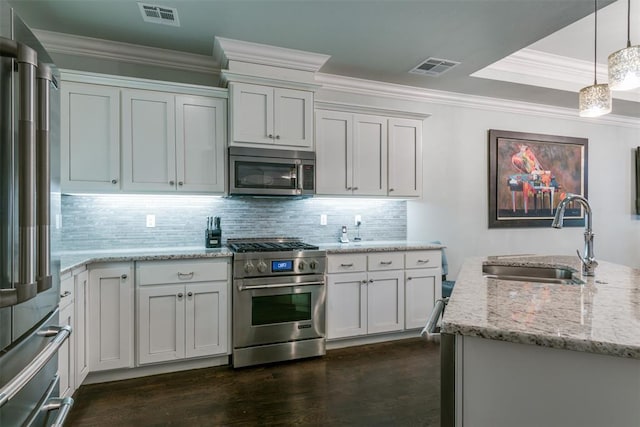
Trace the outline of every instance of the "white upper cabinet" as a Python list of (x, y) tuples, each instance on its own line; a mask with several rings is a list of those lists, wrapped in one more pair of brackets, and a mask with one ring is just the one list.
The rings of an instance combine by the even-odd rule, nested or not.
[(231, 128), (230, 145), (281, 148), (308, 150), (313, 150), (313, 92), (243, 83), (229, 83), (231, 102)]
[(115, 87), (83, 83), (63, 82), (61, 86), (61, 184), (63, 191), (69, 192), (78, 191), (112, 192), (120, 191), (120, 91)]
[(227, 115), (226, 90), (167, 83), (163, 84), (136, 79), (127, 80), (118, 78), (72, 75), (76, 79), (103, 82), (105, 85), (62, 80), (62, 191), (67, 192), (137, 192), (160, 193), (186, 192), (197, 193), (223, 193), (225, 188), (224, 180)]
[[(420, 197), (422, 192), (422, 120), (373, 114), (360, 114), (367, 111), (396, 114), (400, 117), (400, 112), (357, 106), (347, 106), (318, 101), (320, 107), (316, 113), (317, 194), (326, 195), (380, 196), (403, 197)], [(420, 114), (405, 113), (411, 117), (427, 118)]]
[(411, 197), (419, 197), (422, 192), (422, 122), (418, 120), (391, 118), (389, 122), (388, 168), (388, 196)]

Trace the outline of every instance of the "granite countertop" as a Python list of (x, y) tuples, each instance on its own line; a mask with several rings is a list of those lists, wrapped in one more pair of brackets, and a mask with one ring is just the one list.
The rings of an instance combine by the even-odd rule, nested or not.
[(170, 248), (149, 248), (110, 250), (64, 252), (60, 254), (61, 275), (71, 271), (72, 269), (85, 264), (103, 262), (137, 261), (150, 260), (167, 260), (184, 259), (207, 258), (230, 257), (234, 254), (226, 248), (207, 249), (200, 247), (174, 247)]
[[(441, 328), (442, 332), (571, 350), (640, 359), (640, 270), (600, 260), (594, 277), (582, 277), (580, 262), (576, 256), (529, 256), (480, 257), (466, 260), (457, 278), (454, 289), (444, 314)], [(572, 269), (576, 272), (575, 276), (584, 281), (584, 285), (543, 283), (499, 280), (483, 277), (482, 263), (505, 265), (550, 267), (563, 267)]]
[(325, 250), (329, 254), (352, 253), (373, 252), (405, 251), (420, 250), (440, 249), (446, 247), (445, 245), (428, 242), (418, 241), (363, 241), (353, 242), (344, 244), (340, 243), (327, 243), (318, 245), (321, 250)]

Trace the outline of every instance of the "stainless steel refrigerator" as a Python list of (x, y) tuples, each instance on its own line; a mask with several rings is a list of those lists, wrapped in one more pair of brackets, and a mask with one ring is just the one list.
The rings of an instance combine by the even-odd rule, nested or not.
[(59, 165), (59, 95), (56, 86), (57, 72), (50, 58), (28, 28), (16, 15), (6, 0), (0, 0), (0, 426), (43, 425), (62, 424), (72, 404), (72, 399), (58, 399), (57, 351), (71, 333), (70, 327), (58, 327), (59, 279), (59, 264), (55, 256), (60, 240), (60, 227), (54, 227), (60, 214)]

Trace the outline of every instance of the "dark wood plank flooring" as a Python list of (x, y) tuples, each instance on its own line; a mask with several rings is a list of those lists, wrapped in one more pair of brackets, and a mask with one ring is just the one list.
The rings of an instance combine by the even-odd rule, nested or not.
[(76, 402), (68, 418), (67, 426), (251, 426), (255, 425), (364, 426), (438, 426), (440, 401), (439, 345), (417, 338), (392, 342), (333, 350), (323, 357), (240, 369), (236, 370), (226, 366), (173, 373), (116, 382), (82, 386), (75, 395)]

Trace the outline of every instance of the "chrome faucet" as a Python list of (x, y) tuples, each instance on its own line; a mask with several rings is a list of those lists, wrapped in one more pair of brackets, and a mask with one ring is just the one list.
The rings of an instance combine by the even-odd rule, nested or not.
[(552, 224), (553, 228), (561, 229), (563, 226), (564, 215), (566, 206), (573, 201), (579, 202), (585, 209), (585, 218), (584, 247), (584, 255), (580, 255), (579, 249), (576, 251), (582, 263), (582, 274), (585, 276), (595, 276), (595, 268), (599, 265), (594, 257), (593, 244), (594, 234), (592, 230), (592, 211), (587, 199), (579, 195), (567, 193), (566, 197), (559, 203)]

